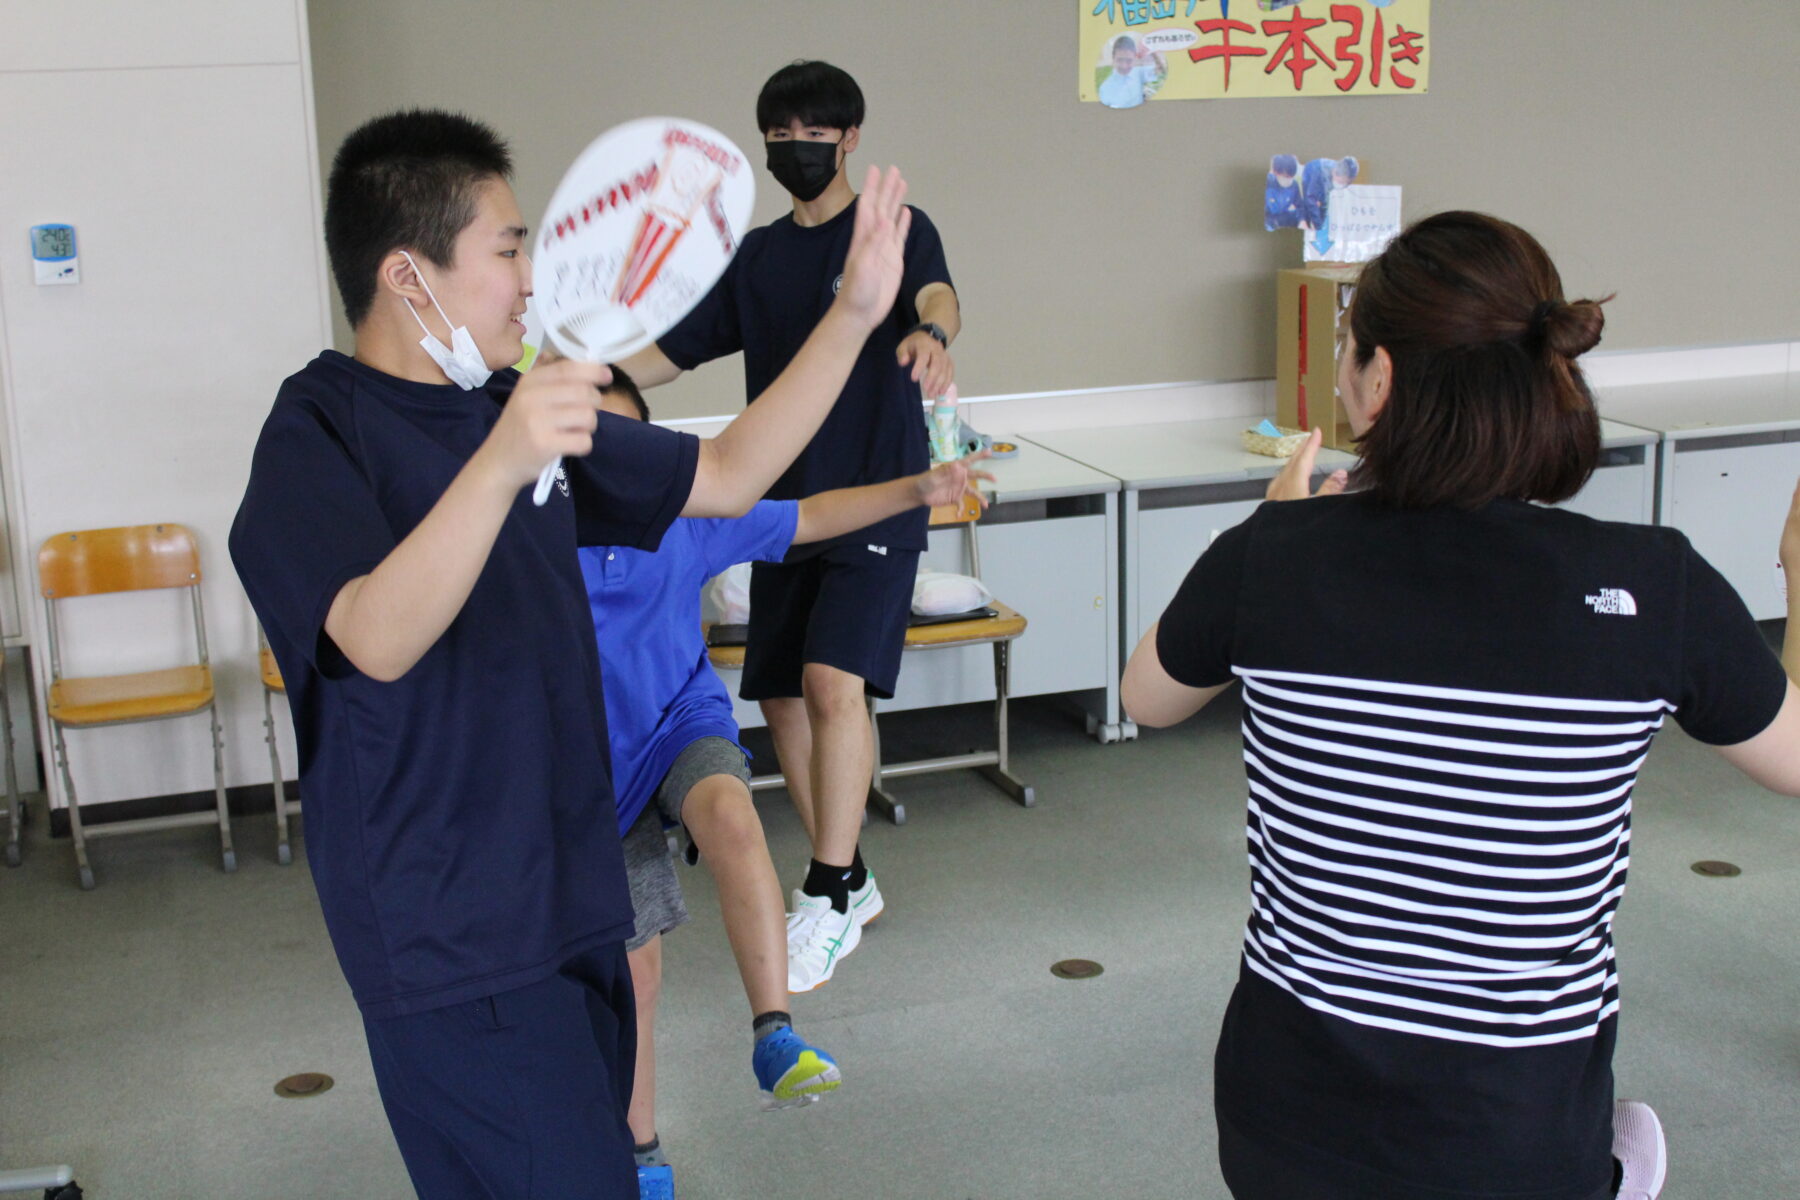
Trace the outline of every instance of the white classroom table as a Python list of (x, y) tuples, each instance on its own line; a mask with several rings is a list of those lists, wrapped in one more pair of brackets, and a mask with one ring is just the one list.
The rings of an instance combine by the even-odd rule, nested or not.
[[(1066, 692), (1103, 692), (1105, 697), (1090, 714), (1092, 722), (1120, 726), (1117, 691), (1120, 666), (1117, 627), (1119, 569), (1117, 504), (1120, 484), (1116, 478), (1016, 437), (993, 435), (1021, 446), (1016, 458), (989, 461), (987, 468), (997, 479), (983, 489), (991, 502), (977, 529), (982, 579), (996, 597), (1026, 617), (1029, 627), (1010, 652), (1010, 694), (1015, 697)], [(988, 646), (980, 645), (909, 652), (904, 656), (894, 698), (879, 703), (883, 712), (992, 700), (994, 692), (993, 656)], [(967, 573), (965, 531), (953, 528), (933, 532), (922, 564), (943, 570)], [(764, 725), (758, 705), (736, 698), (739, 672), (723, 671), (740, 727)]]
[[(1284, 461), (1242, 450), (1240, 434), (1255, 419), (1233, 418), (1025, 434), (1027, 438), (1118, 477), (1122, 483), (1120, 546), (1121, 596), (1120, 665), (1167, 606), (1195, 559), (1220, 532), (1242, 521), (1261, 503), (1268, 480), (1280, 470)], [(1656, 433), (1603, 420), (1603, 464), (1568, 507), (1605, 520), (1648, 522), (1654, 517)], [(1326, 448), (1316, 460), (1317, 475), (1355, 465), (1355, 456)], [(1126, 720), (1119, 736), (1135, 737), (1135, 726)], [(1103, 741), (1112, 739), (1104, 729), (1097, 732)]]
[(1655, 521), (1684, 531), (1699, 552), (1732, 583), (1758, 621), (1785, 616), (1787, 609), (1777, 590), (1775, 568), (1780, 531), (1800, 472), (1800, 387), (1788, 374), (1602, 388), (1596, 398), (1604, 416), (1657, 434)]
[(1656, 458), (1659, 435), (1652, 431), (1603, 418), (1601, 422), (1602, 452), (1600, 463), (1580, 493), (1558, 506), (1603, 520), (1648, 524), (1656, 523)]
[[(1120, 509), (1120, 665), (1172, 598), (1193, 562), (1218, 533), (1242, 521), (1261, 501), (1268, 482), (1286, 461), (1243, 450), (1240, 433), (1260, 418), (1232, 418), (1026, 433), (1024, 438), (1120, 479), (1123, 488)], [(1321, 474), (1355, 464), (1352, 455), (1327, 449), (1321, 451), (1315, 464)], [(1102, 727), (1093, 729), (1102, 741), (1136, 737), (1136, 726), (1126, 719), (1115, 734)]]

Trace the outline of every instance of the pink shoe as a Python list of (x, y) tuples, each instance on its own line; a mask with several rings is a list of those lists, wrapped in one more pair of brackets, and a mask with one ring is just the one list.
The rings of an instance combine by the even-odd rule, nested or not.
[(1667, 1169), (1667, 1146), (1662, 1125), (1653, 1110), (1645, 1103), (1632, 1100), (1619, 1100), (1615, 1103), (1613, 1155), (1622, 1165), (1622, 1180), (1616, 1200), (1656, 1200), (1665, 1184)]

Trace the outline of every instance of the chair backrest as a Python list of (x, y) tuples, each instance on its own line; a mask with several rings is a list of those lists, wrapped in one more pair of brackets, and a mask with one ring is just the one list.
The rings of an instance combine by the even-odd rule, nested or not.
[(965, 491), (958, 504), (933, 507), (930, 511), (929, 524), (932, 528), (971, 523), (978, 520), (983, 510), (980, 501), (972, 494)]
[(195, 586), (202, 580), (197, 543), (187, 528), (177, 524), (157, 524), (71, 532), (56, 535), (44, 541), (38, 556), (40, 591), (47, 600), (141, 590)]

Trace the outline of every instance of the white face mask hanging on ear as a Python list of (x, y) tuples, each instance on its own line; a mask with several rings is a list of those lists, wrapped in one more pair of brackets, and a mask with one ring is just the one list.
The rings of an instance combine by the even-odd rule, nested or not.
[(452, 331), (452, 347), (446, 347), (441, 340), (431, 333), (409, 301), (404, 302), (425, 335), (419, 343), (450, 381), (465, 390), (473, 390), (482, 387), (493, 373), (480, 352), (466, 326), (456, 326), (442, 308), (409, 252), (402, 250), (402, 254), (413, 268), (433, 305)]

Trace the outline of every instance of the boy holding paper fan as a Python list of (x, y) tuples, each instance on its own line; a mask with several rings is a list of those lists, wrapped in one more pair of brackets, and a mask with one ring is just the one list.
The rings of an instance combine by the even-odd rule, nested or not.
[[(789, 990), (806, 992), (828, 981), (885, 903), (857, 843), (874, 758), (865, 695), (891, 698), (899, 670), (919, 554), (926, 546), (927, 516), (916, 510), (789, 553), (784, 561), (753, 566), (749, 632), (740, 695), (761, 702), (789, 792), (812, 840), (812, 857), (804, 883), (796, 892), (789, 938)], [(747, 394), (752, 400), (790, 362), (835, 298), (860, 200), (848, 181), (847, 162), (859, 141), (865, 99), (853, 78), (823, 62), (797, 62), (774, 73), (759, 95), (756, 114), (771, 173), (793, 197), (793, 213), (747, 234), (727, 273), (685, 320), (624, 364), (642, 387), (663, 383), (706, 361), (743, 351)], [(926, 216), (914, 209), (898, 303), (872, 336), (829, 419), (768, 494), (773, 499), (799, 499), (836, 488), (887, 481), (924, 471), (929, 459), (920, 395), (940, 396), (955, 376), (947, 348), (960, 329), (960, 312), (939, 236)]]
[[(635, 1053), (635, 1013), (623, 942), (633, 929), (606, 751), (604, 695), (575, 548), (596, 543), (654, 548), (674, 517), (743, 514), (811, 437), (897, 290), (908, 222), (899, 173), (871, 174), (842, 289), (827, 319), (759, 406), (708, 442), (599, 412), (606, 367), (563, 361), (516, 373), (531, 275), (506, 146), (484, 125), (450, 113), (412, 110), (372, 120), (348, 137), (333, 162), (325, 205), (327, 254), (357, 340), (353, 358), (327, 350), (283, 384), (259, 439), (230, 542), (232, 558), (286, 678), (298, 740), (311, 866), (332, 943), (363, 1017), (377, 1084), (413, 1183), (422, 1197), (637, 1196), (626, 1115)], [(544, 462), (561, 458), (565, 472), (543, 508), (528, 493)]]

